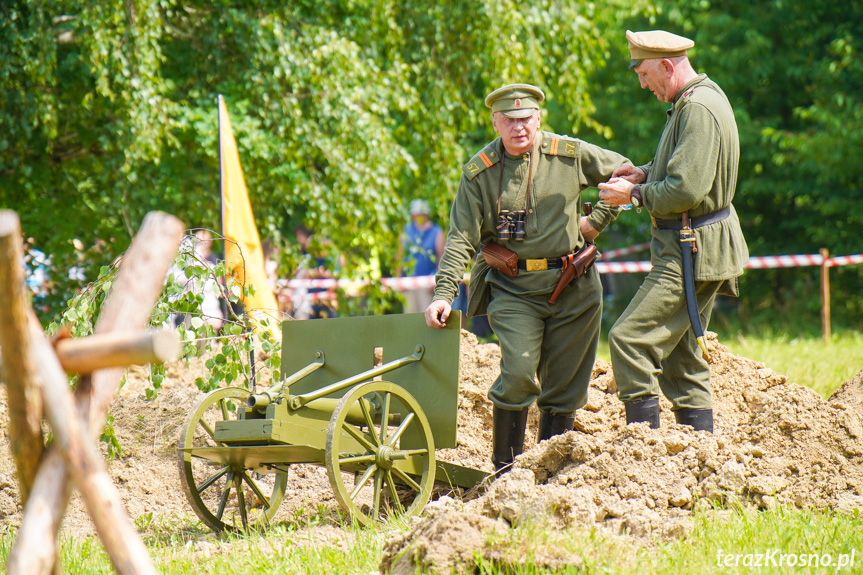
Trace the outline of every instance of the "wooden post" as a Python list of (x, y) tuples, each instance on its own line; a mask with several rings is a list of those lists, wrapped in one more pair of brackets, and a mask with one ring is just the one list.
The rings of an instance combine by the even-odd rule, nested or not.
[(55, 441), (69, 473), (82, 497), (99, 536), (117, 572), (123, 574), (157, 574), (144, 544), (126, 512), (119, 493), (110, 476), (97, 448), (88, 434), (86, 423), (77, 411), (66, 373), (36, 318), (33, 314), (31, 320), (31, 342), (38, 364), (46, 397), (52, 398), (44, 404), (54, 435)]
[(822, 327), (822, 333), (825, 344), (830, 344), (831, 340), (831, 323), (830, 300), (829, 271), (828, 261), (829, 259), (829, 250), (822, 247), (819, 251), (822, 257), (820, 280), (822, 307), (821, 313)]
[(149, 363), (162, 363), (175, 360), (179, 357), (182, 346), (176, 332), (172, 330), (164, 330), (137, 333), (131, 332), (112, 332), (75, 339), (69, 338), (60, 339), (54, 346), (61, 365), (67, 373), (88, 374), (103, 368), (133, 365), (143, 365)]
[[(163, 281), (184, 232), (184, 226), (178, 219), (167, 214), (154, 212), (148, 214), (122, 261), (117, 280), (106, 300), (96, 326), (96, 333), (139, 330), (145, 327), (151, 310), (163, 287)], [(69, 472), (58, 449), (51, 447), (39, 468), (17, 538), (9, 555), (8, 574), (46, 574), (50, 572), (57, 554), (56, 537), (69, 497)], [(108, 408), (115, 397), (124, 368), (108, 368), (96, 371), (91, 377), (83, 377), (75, 394), (78, 414), (82, 419), (82, 430), (92, 438), (98, 437), (104, 425)], [(112, 554), (115, 569), (123, 573), (136, 571), (126, 563), (118, 564)], [(143, 566), (144, 572), (151, 566)]]
[(29, 305), (25, 287), (23, 260), (22, 238), (19, 216), (10, 210), (0, 210), (0, 303), (0, 356), (5, 373), (3, 377), (7, 385), (10, 447), (16, 468), (20, 495), (22, 503), (27, 501), (36, 475), (43, 448), (41, 427), (42, 409), (42, 397), (37, 374), (30, 350), (28, 318)]

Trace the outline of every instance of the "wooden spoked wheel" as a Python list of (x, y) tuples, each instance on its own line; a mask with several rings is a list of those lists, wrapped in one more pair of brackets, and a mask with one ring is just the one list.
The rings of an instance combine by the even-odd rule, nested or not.
[(325, 460), (329, 479), (336, 497), (343, 509), (365, 526), (392, 513), (415, 515), (421, 511), (431, 496), (435, 473), (435, 449), (430, 425), (417, 400), (403, 388), (390, 382), (372, 381), (355, 386), (338, 403), (330, 420), (326, 441)]
[[(246, 468), (243, 464), (232, 465), (220, 463), (199, 457), (181, 449), (177, 451), (181, 483), (193, 510), (204, 523), (215, 531), (247, 531), (251, 528), (265, 527), (275, 514), (284, 497), (287, 481), (288, 465), (281, 465), (263, 470)], [(182, 429), (178, 446), (184, 448), (225, 447), (213, 439), (217, 422), (236, 418), (237, 409), (243, 408), (251, 392), (241, 388), (222, 388), (214, 391), (205, 396), (187, 418)]]

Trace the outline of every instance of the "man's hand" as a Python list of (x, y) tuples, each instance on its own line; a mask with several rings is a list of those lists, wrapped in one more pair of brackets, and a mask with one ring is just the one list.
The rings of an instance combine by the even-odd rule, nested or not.
[(585, 240), (589, 242), (593, 242), (600, 233), (591, 225), (586, 216), (582, 216), (579, 221), (579, 225), (581, 233)]
[(643, 183), (646, 179), (646, 175), (644, 171), (628, 163), (626, 163), (615, 170), (612, 174), (612, 178), (622, 178), (634, 184)]
[(632, 203), (630, 200), (631, 191), (634, 186), (634, 184), (628, 180), (620, 177), (613, 177), (606, 183), (601, 183), (597, 186), (600, 189), (599, 198), (611, 206), (618, 206)]
[(443, 300), (434, 300), (427, 308), (425, 312), (425, 319), (428, 326), (434, 328), (441, 328), (445, 327), (446, 322), (451, 312), (451, 305)]

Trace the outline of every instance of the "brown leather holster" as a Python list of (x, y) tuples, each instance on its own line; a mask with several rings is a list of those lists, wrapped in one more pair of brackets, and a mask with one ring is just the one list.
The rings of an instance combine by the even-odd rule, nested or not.
[(560, 294), (567, 285), (582, 276), (587, 269), (593, 264), (598, 254), (596, 244), (587, 242), (582, 249), (565, 257), (565, 265), (560, 278), (548, 300), (549, 303), (554, 304)]

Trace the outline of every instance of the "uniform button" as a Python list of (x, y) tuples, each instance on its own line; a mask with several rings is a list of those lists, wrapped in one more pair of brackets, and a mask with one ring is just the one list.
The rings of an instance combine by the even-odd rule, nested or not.
[(490, 155), (490, 157), (495, 157), (495, 153), (492, 152)]
[(530, 209), (528, 210), (531, 215), (533, 213), (533, 209)]
[(546, 142), (545, 141), (542, 145), (543, 147), (547, 147), (548, 143)]

